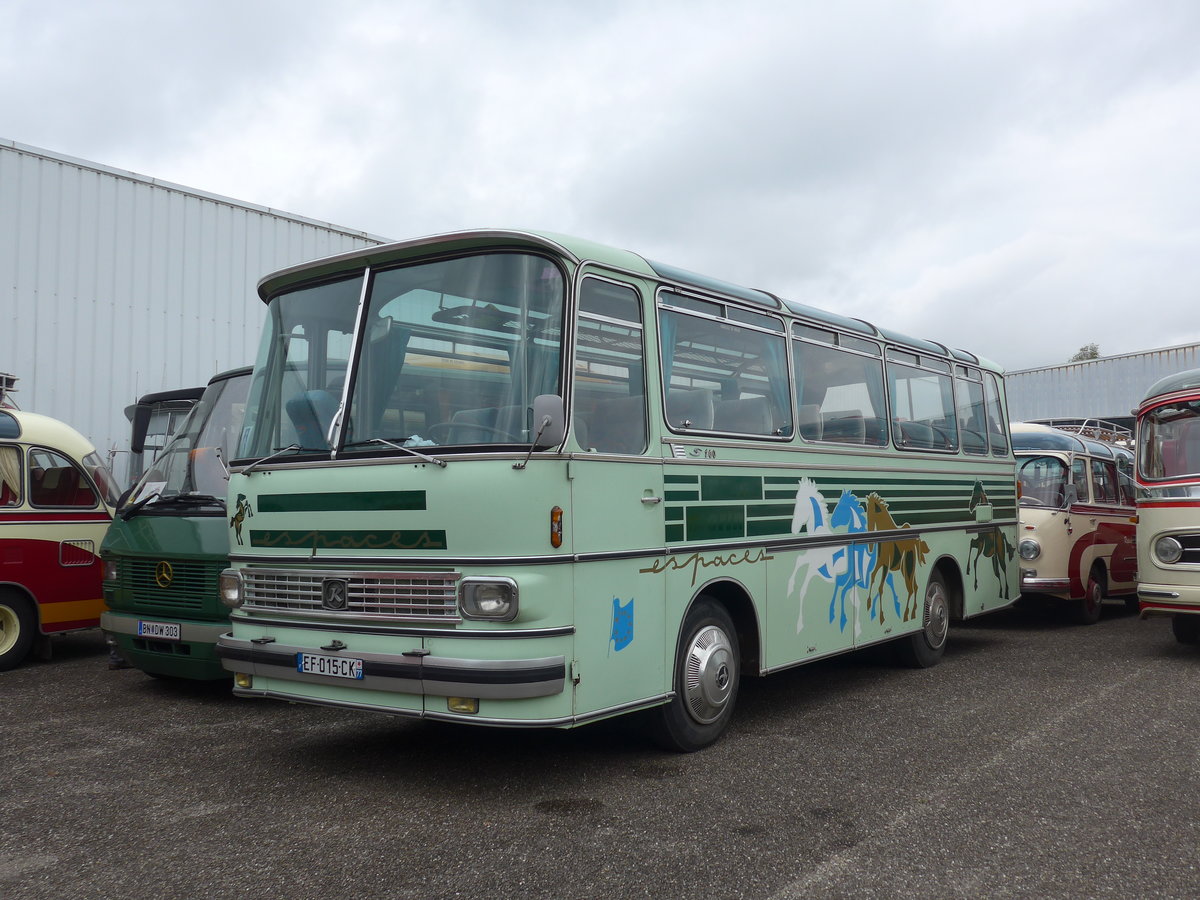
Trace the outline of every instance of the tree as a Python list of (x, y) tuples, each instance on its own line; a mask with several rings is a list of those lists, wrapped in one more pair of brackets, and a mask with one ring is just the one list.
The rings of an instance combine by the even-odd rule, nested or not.
[(1083, 345), (1067, 362), (1077, 362), (1096, 359), (1100, 357), (1098, 344), (1093, 342)]

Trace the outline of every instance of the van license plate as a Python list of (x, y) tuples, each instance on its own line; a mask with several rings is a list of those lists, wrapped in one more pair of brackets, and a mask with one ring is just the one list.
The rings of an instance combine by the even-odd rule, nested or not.
[(363, 660), (359, 658), (338, 657), (300, 652), (297, 652), (297, 671), (301, 673), (322, 675), (335, 677), (362, 680), (363, 676)]
[(139, 620), (137, 634), (141, 637), (163, 640), (181, 640), (181, 627), (179, 623), (169, 623), (146, 621)]

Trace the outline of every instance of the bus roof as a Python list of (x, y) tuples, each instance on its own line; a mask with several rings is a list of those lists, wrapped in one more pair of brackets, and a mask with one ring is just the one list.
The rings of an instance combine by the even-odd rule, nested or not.
[(1114, 459), (1126, 452), (1120, 448), (1105, 442), (1083, 437), (1051, 426), (1033, 423), (1015, 422), (1010, 424), (1014, 452), (1050, 451), (1086, 453), (1092, 456), (1110, 459)]
[(0, 413), (0, 439), (17, 440), (23, 443), (44, 446), (62, 451), (78, 460), (96, 451), (94, 446), (82, 435), (72, 427), (56, 419), (36, 413), (4, 408)]
[(1160, 379), (1152, 384), (1144, 396), (1141, 405), (1145, 405), (1154, 398), (1180, 391), (1200, 389), (1200, 369), (1193, 369), (1170, 375)]
[(1000, 366), (964, 350), (955, 350), (936, 342), (912, 337), (875, 326), (868, 322), (825, 311), (760, 290), (734, 284), (647, 259), (639, 254), (574, 237), (554, 233), (504, 229), (477, 229), (439, 234), (350, 251), (286, 268), (265, 276), (258, 282), (258, 292), (264, 303), (283, 289), (311, 279), (334, 275), (353, 265), (374, 265), (398, 262), (436, 249), (454, 252), (479, 248), (507, 247), (549, 250), (575, 263), (590, 261), (682, 287), (735, 299), (769, 309), (784, 309), (822, 325), (945, 357), (996, 372), (1003, 371)]

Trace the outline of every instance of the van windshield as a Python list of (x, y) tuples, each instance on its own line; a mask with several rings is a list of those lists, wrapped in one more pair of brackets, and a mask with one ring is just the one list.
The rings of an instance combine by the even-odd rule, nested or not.
[(209, 384), (199, 402), (192, 408), (180, 429), (141, 478), (126, 500), (126, 507), (158, 494), (151, 505), (164, 499), (186, 495), (211, 499), (224, 503), (227, 483), (226, 464), (237, 442), (250, 382), (249, 372)]
[(1018, 476), (1020, 484), (1020, 502), (1022, 506), (1040, 506), (1058, 509), (1064, 505), (1066, 495), (1067, 469), (1065, 462), (1057, 457), (1040, 455), (1027, 457), (1018, 456)]

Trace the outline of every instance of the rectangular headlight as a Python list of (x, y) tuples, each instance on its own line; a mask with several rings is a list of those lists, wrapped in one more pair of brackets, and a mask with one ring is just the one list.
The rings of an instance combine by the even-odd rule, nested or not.
[(221, 603), (232, 609), (240, 607), (244, 601), (242, 586), (242, 581), (239, 571), (235, 569), (227, 569), (221, 572), (218, 583), (219, 595)]
[(468, 619), (499, 621), (511, 621), (516, 617), (518, 610), (518, 589), (515, 581), (508, 578), (465, 578), (459, 584), (460, 608), (463, 616)]

